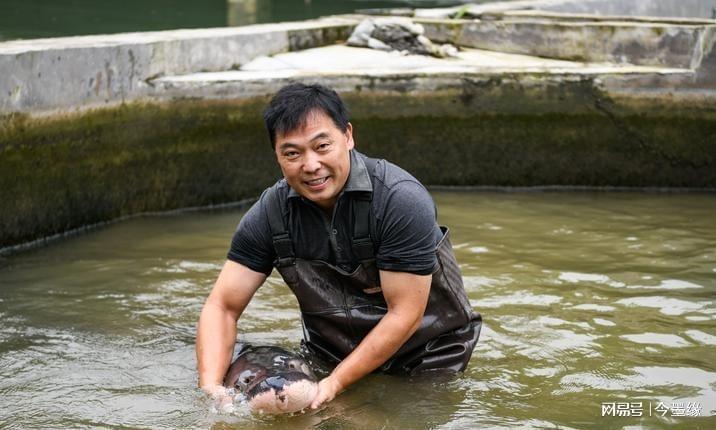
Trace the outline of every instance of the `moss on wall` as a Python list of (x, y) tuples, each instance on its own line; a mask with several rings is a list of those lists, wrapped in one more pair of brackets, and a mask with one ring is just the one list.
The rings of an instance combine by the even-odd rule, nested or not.
[(405, 96), (385, 94), (366, 96), (346, 96), (354, 114), (355, 137), (358, 147), (369, 154), (376, 154), (394, 161), (414, 174), (425, 183), (436, 185), (473, 185), (528, 186), (542, 185), (716, 188), (716, 107), (710, 99), (677, 99), (667, 92), (645, 96), (622, 95), (616, 98), (600, 90), (589, 80), (542, 82), (535, 86), (523, 80), (498, 80), (464, 84), (460, 90), (434, 92), (429, 94)]
[(2, 227), (1, 248), (129, 214), (191, 206), (215, 204), (255, 196), (278, 176), (256, 103), (220, 103), (184, 102), (166, 106), (137, 104), (50, 119), (4, 118), (0, 130), (0, 223)]
[[(529, 88), (521, 91), (499, 82), (462, 90), (418, 95), (398, 92), (378, 94), (356, 92), (344, 95), (352, 109), (357, 148), (370, 155), (385, 157), (413, 173), (426, 184), (531, 186), (542, 185), (716, 187), (716, 114), (713, 108), (679, 107), (667, 102), (644, 105), (626, 100), (614, 101), (578, 81), (571, 90), (559, 86), (535, 96)], [(10, 246), (129, 214), (234, 201), (255, 196), (280, 176), (260, 118), (266, 97), (240, 102), (185, 101), (162, 105), (136, 104), (41, 120), (17, 116), (0, 119), (0, 248)], [(515, 112), (507, 112), (507, 103)]]
[(467, 118), (439, 118), (424, 117), (365, 120), (356, 125), (356, 141), (359, 148), (369, 154), (377, 154), (399, 164), (427, 184), (440, 185), (483, 185), (516, 186), (555, 185), (653, 187), (716, 187), (716, 162), (712, 159), (715, 152), (716, 121), (705, 124), (698, 120), (690, 119), (625, 117), (620, 119), (624, 127), (615, 125), (612, 119), (598, 114), (556, 114), (530, 115), (482, 114)]

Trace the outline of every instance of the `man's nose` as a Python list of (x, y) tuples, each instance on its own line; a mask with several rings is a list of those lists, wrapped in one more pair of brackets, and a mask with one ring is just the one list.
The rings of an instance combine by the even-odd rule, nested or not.
[(314, 172), (319, 169), (320, 169), (321, 165), (320, 156), (312, 152), (308, 152), (303, 167), (304, 171), (309, 172)]

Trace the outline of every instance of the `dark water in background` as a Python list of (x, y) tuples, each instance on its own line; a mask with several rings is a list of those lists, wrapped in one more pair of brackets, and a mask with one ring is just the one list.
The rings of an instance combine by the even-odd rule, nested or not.
[[(461, 429), (470, 428), (716, 428), (716, 229), (714, 225), (716, 197), (703, 194), (434, 192), (441, 222), (449, 225), (471, 303), (485, 316), (484, 330), (466, 373), (458, 379), (444, 380), (369, 376), (319, 412), (274, 419), (250, 416), (241, 406), (233, 414), (212, 414), (209, 401), (196, 389), (194, 346), (195, 325), (203, 302), (221, 267), (232, 233), (244, 211), (203, 212), (126, 221), (0, 262), (0, 428), (331, 428)], [(273, 275), (257, 294), (239, 325), (243, 340), (296, 348), (302, 334), (295, 300), (281, 280)], [(643, 417), (601, 417), (603, 403), (640, 403)], [(679, 407), (700, 406), (701, 417), (678, 417)], [(660, 404), (668, 408), (662, 418), (656, 409)]]
[(435, 7), (463, 3), (459, 0), (393, 0), (383, 1), (361, 0), (0, 0), (0, 40), (23, 39), (126, 32), (166, 30), (182, 28), (193, 28), (216, 27), (309, 19), (332, 14), (352, 13), (355, 9), (397, 7)]

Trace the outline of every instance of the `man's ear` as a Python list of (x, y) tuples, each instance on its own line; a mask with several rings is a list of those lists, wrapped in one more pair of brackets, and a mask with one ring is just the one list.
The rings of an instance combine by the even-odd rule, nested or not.
[(355, 147), (355, 143), (353, 137), (353, 131), (352, 124), (349, 122), (347, 125), (345, 133), (344, 133), (347, 139), (347, 145), (349, 150), (353, 149)]

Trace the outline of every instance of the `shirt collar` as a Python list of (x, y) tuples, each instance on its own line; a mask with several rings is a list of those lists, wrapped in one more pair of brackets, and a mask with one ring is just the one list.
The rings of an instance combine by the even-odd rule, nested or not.
[[(348, 178), (341, 194), (345, 192), (373, 192), (372, 184), (368, 170), (363, 159), (364, 157), (362, 154), (355, 150), (349, 150), (350, 162), (350, 170)], [(288, 194), (288, 198), (299, 197), (301, 196), (291, 187)]]

